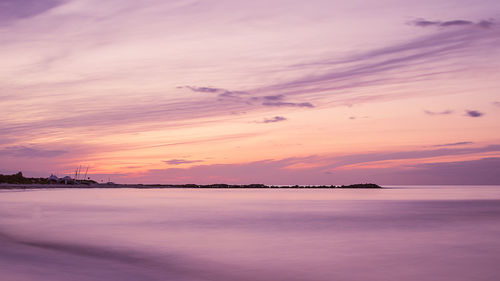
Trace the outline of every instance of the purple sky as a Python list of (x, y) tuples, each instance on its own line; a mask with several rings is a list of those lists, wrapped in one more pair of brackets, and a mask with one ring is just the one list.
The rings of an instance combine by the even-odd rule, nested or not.
[(207, 183), (331, 184), (365, 182), (385, 184), (500, 184), (500, 92), (500, 21), (500, 2), (490, 0), (356, 1), (314, 1), (144, 0), (0, 0), (0, 174), (21, 171), (30, 176), (71, 175), (79, 165), (88, 166), (91, 176), (97, 180), (111, 179), (118, 182)]

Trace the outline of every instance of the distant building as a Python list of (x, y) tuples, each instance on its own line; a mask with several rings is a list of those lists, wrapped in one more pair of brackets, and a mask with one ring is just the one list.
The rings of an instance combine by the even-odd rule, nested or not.
[(58, 183), (60, 182), (60, 178), (59, 178), (55, 175), (51, 174), (47, 179), (48, 182), (51, 183)]
[(75, 182), (75, 180), (68, 176), (66, 176), (62, 178), (60, 178), (55, 175), (51, 174), (47, 179), (48, 183), (66, 184), (74, 184)]
[(74, 180), (70, 177), (69, 176), (65, 176), (65, 177), (61, 179), (61, 182), (65, 184), (74, 184)]

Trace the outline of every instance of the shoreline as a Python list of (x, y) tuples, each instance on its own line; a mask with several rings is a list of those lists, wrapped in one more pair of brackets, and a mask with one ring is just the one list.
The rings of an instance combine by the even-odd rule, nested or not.
[(0, 190), (32, 189), (65, 189), (104, 188), (109, 189), (118, 188), (151, 189), (166, 189), (170, 188), (197, 189), (381, 189), (381, 186), (374, 184), (362, 184), (342, 185), (338, 186), (334, 185), (303, 185), (283, 186), (275, 185), (253, 184), (244, 185), (214, 184), (201, 185), (195, 184), (88, 184), (18, 184), (0, 183)]

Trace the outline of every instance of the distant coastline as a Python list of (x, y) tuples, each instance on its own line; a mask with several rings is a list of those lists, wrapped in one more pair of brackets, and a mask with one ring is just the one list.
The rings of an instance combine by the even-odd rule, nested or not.
[(364, 184), (340, 185), (295, 185), (289, 186), (254, 184), (244, 184), (240, 185), (226, 184), (209, 184), (205, 185), (191, 184), (24, 184), (4, 183), (0, 183), (0, 190), (25, 189), (69, 189), (98, 188), (117, 188), (154, 189), (180, 188), (191, 189), (370, 189), (383, 188), (380, 186), (372, 183)]
[(62, 178), (58, 178), (53, 175), (47, 178), (28, 178), (23, 176), (22, 172), (11, 175), (4, 175), (0, 174), (0, 189), (35, 189), (58, 188), (134, 188), (141, 189), (164, 188), (181, 188), (204, 189), (279, 189), (287, 188), (302, 189), (311, 188), (322, 189), (347, 188), (362, 189), (371, 188), (382, 188), (379, 185), (371, 183), (344, 185), (275, 185), (253, 184), (201, 184), (203, 185), (195, 184), (117, 184), (110, 182), (104, 184), (100, 184), (90, 179), (82, 180), (73, 179), (68, 177)]

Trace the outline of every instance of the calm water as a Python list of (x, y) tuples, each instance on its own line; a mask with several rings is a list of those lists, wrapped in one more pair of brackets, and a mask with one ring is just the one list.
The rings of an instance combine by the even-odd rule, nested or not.
[(444, 280), (463, 281), (500, 280), (500, 186), (475, 187), (471, 186), (392, 188), (377, 190), (216, 190), (170, 189), (157, 190), (105, 189), (0, 191), (0, 279), (6, 281), (29, 280), (177, 280), (232, 280), (362, 280), (399, 281)]

